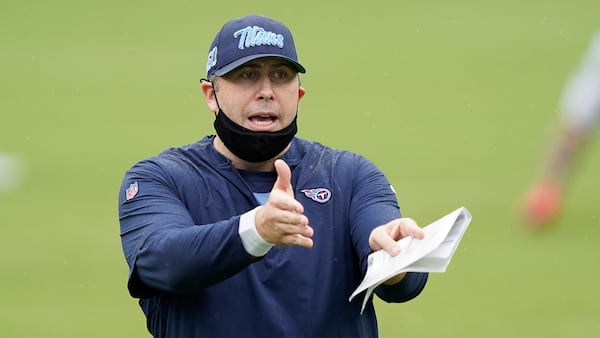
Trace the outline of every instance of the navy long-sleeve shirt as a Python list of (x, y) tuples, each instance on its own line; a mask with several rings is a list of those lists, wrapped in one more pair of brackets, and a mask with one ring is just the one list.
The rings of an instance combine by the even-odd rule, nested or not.
[[(368, 238), (374, 228), (401, 216), (395, 195), (386, 177), (367, 159), (351, 152), (334, 150), (318, 143), (296, 138), (283, 157), (292, 170), (292, 184), (296, 198), (302, 205), (314, 231), (312, 248), (274, 246), (264, 257), (257, 259), (246, 253), (238, 232), (240, 215), (260, 205), (254, 194), (256, 184), (249, 184), (227, 159), (215, 150), (212, 143), (214, 136), (209, 136), (191, 145), (167, 150), (159, 155), (137, 163), (126, 173), (119, 195), (119, 211), (123, 249), (129, 268), (128, 290), (133, 297), (140, 298), (140, 305), (146, 316), (148, 329), (155, 337), (378, 337), (376, 317), (371, 300), (361, 316), (361, 297), (349, 303), (348, 298), (361, 281), (366, 270), (369, 247)], [(404, 302), (416, 297), (423, 289), (427, 280), (427, 273), (409, 273), (403, 281), (393, 286), (379, 286), (375, 293), (386, 302)]]

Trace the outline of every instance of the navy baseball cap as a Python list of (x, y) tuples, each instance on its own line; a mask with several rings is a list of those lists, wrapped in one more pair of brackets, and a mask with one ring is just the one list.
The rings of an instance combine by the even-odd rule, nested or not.
[(299, 73), (305, 73), (305, 68), (299, 63), (292, 35), (289, 29), (282, 22), (260, 15), (250, 15), (234, 19), (225, 23), (214, 39), (209, 50), (206, 67), (208, 79), (213, 75), (221, 76), (250, 61), (265, 57), (276, 57), (290, 62)]

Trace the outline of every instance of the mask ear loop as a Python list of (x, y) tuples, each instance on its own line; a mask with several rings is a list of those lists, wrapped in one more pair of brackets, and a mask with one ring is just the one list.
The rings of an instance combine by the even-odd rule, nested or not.
[(212, 87), (213, 85), (213, 90), (215, 98), (216, 103), (217, 103), (218, 110), (219, 111), (215, 112), (215, 116), (217, 115), (220, 110), (221, 112), (220, 104), (219, 104), (216, 92), (214, 89), (214, 84), (209, 80), (205, 78), (200, 78), (200, 80), (199, 80), (201, 84), (204, 82), (211, 83)]

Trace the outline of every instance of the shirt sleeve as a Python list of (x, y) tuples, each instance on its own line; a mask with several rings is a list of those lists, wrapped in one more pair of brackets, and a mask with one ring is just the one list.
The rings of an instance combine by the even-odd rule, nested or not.
[(183, 201), (178, 195), (175, 183), (157, 161), (143, 161), (136, 165), (126, 173), (119, 194), (119, 215), (122, 245), (129, 268), (128, 288), (133, 297), (147, 297), (159, 291), (190, 293), (217, 283), (234, 275), (256, 260), (246, 252), (238, 232), (240, 215), (210, 224), (195, 224)]
[[(351, 208), (352, 232), (352, 238), (360, 259), (360, 268), (363, 275), (367, 272), (368, 256), (372, 251), (368, 242), (369, 237), (373, 229), (394, 219), (401, 217), (400, 209), (397, 200), (395, 191), (383, 173), (371, 162), (365, 158), (359, 156), (359, 164), (356, 168)], [(380, 285), (374, 292), (386, 302), (404, 302), (417, 297), (424, 288), (428, 278), (428, 273), (408, 273), (402, 281), (392, 286)]]
[(560, 102), (560, 115), (562, 123), (570, 129), (578, 130), (584, 132), (588, 132), (596, 125), (600, 111), (600, 31), (598, 31), (592, 39), (588, 48), (577, 69), (570, 75), (565, 84)]
[(379, 285), (374, 291), (379, 298), (389, 303), (399, 303), (408, 301), (418, 296), (424, 288), (428, 279), (428, 273), (413, 272), (409, 272), (402, 281), (394, 285)]
[(371, 233), (375, 228), (401, 216), (399, 207), (394, 190), (388, 180), (383, 174), (372, 162), (361, 156), (355, 154), (354, 171), (351, 175), (353, 181), (352, 186), (350, 208), (350, 228), (353, 244), (360, 258), (361, 270), (366, 273), (368, 255), (372, 252), (368, 241)]

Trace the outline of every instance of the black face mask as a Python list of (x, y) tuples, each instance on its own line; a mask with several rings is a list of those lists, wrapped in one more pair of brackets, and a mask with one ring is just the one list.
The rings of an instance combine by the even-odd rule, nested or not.
[(274, 132), (260, 132), (252, 131), (239, 125), (228, 118), (219, 107), (214, 123), (214, 127), (217, 134), (230, 151), (242, 160), (253, 163), (262, 162), (273, 158), (283, 151), (293, 138), (297, 132), (297, 114), (289, 125), (281, 130)]

